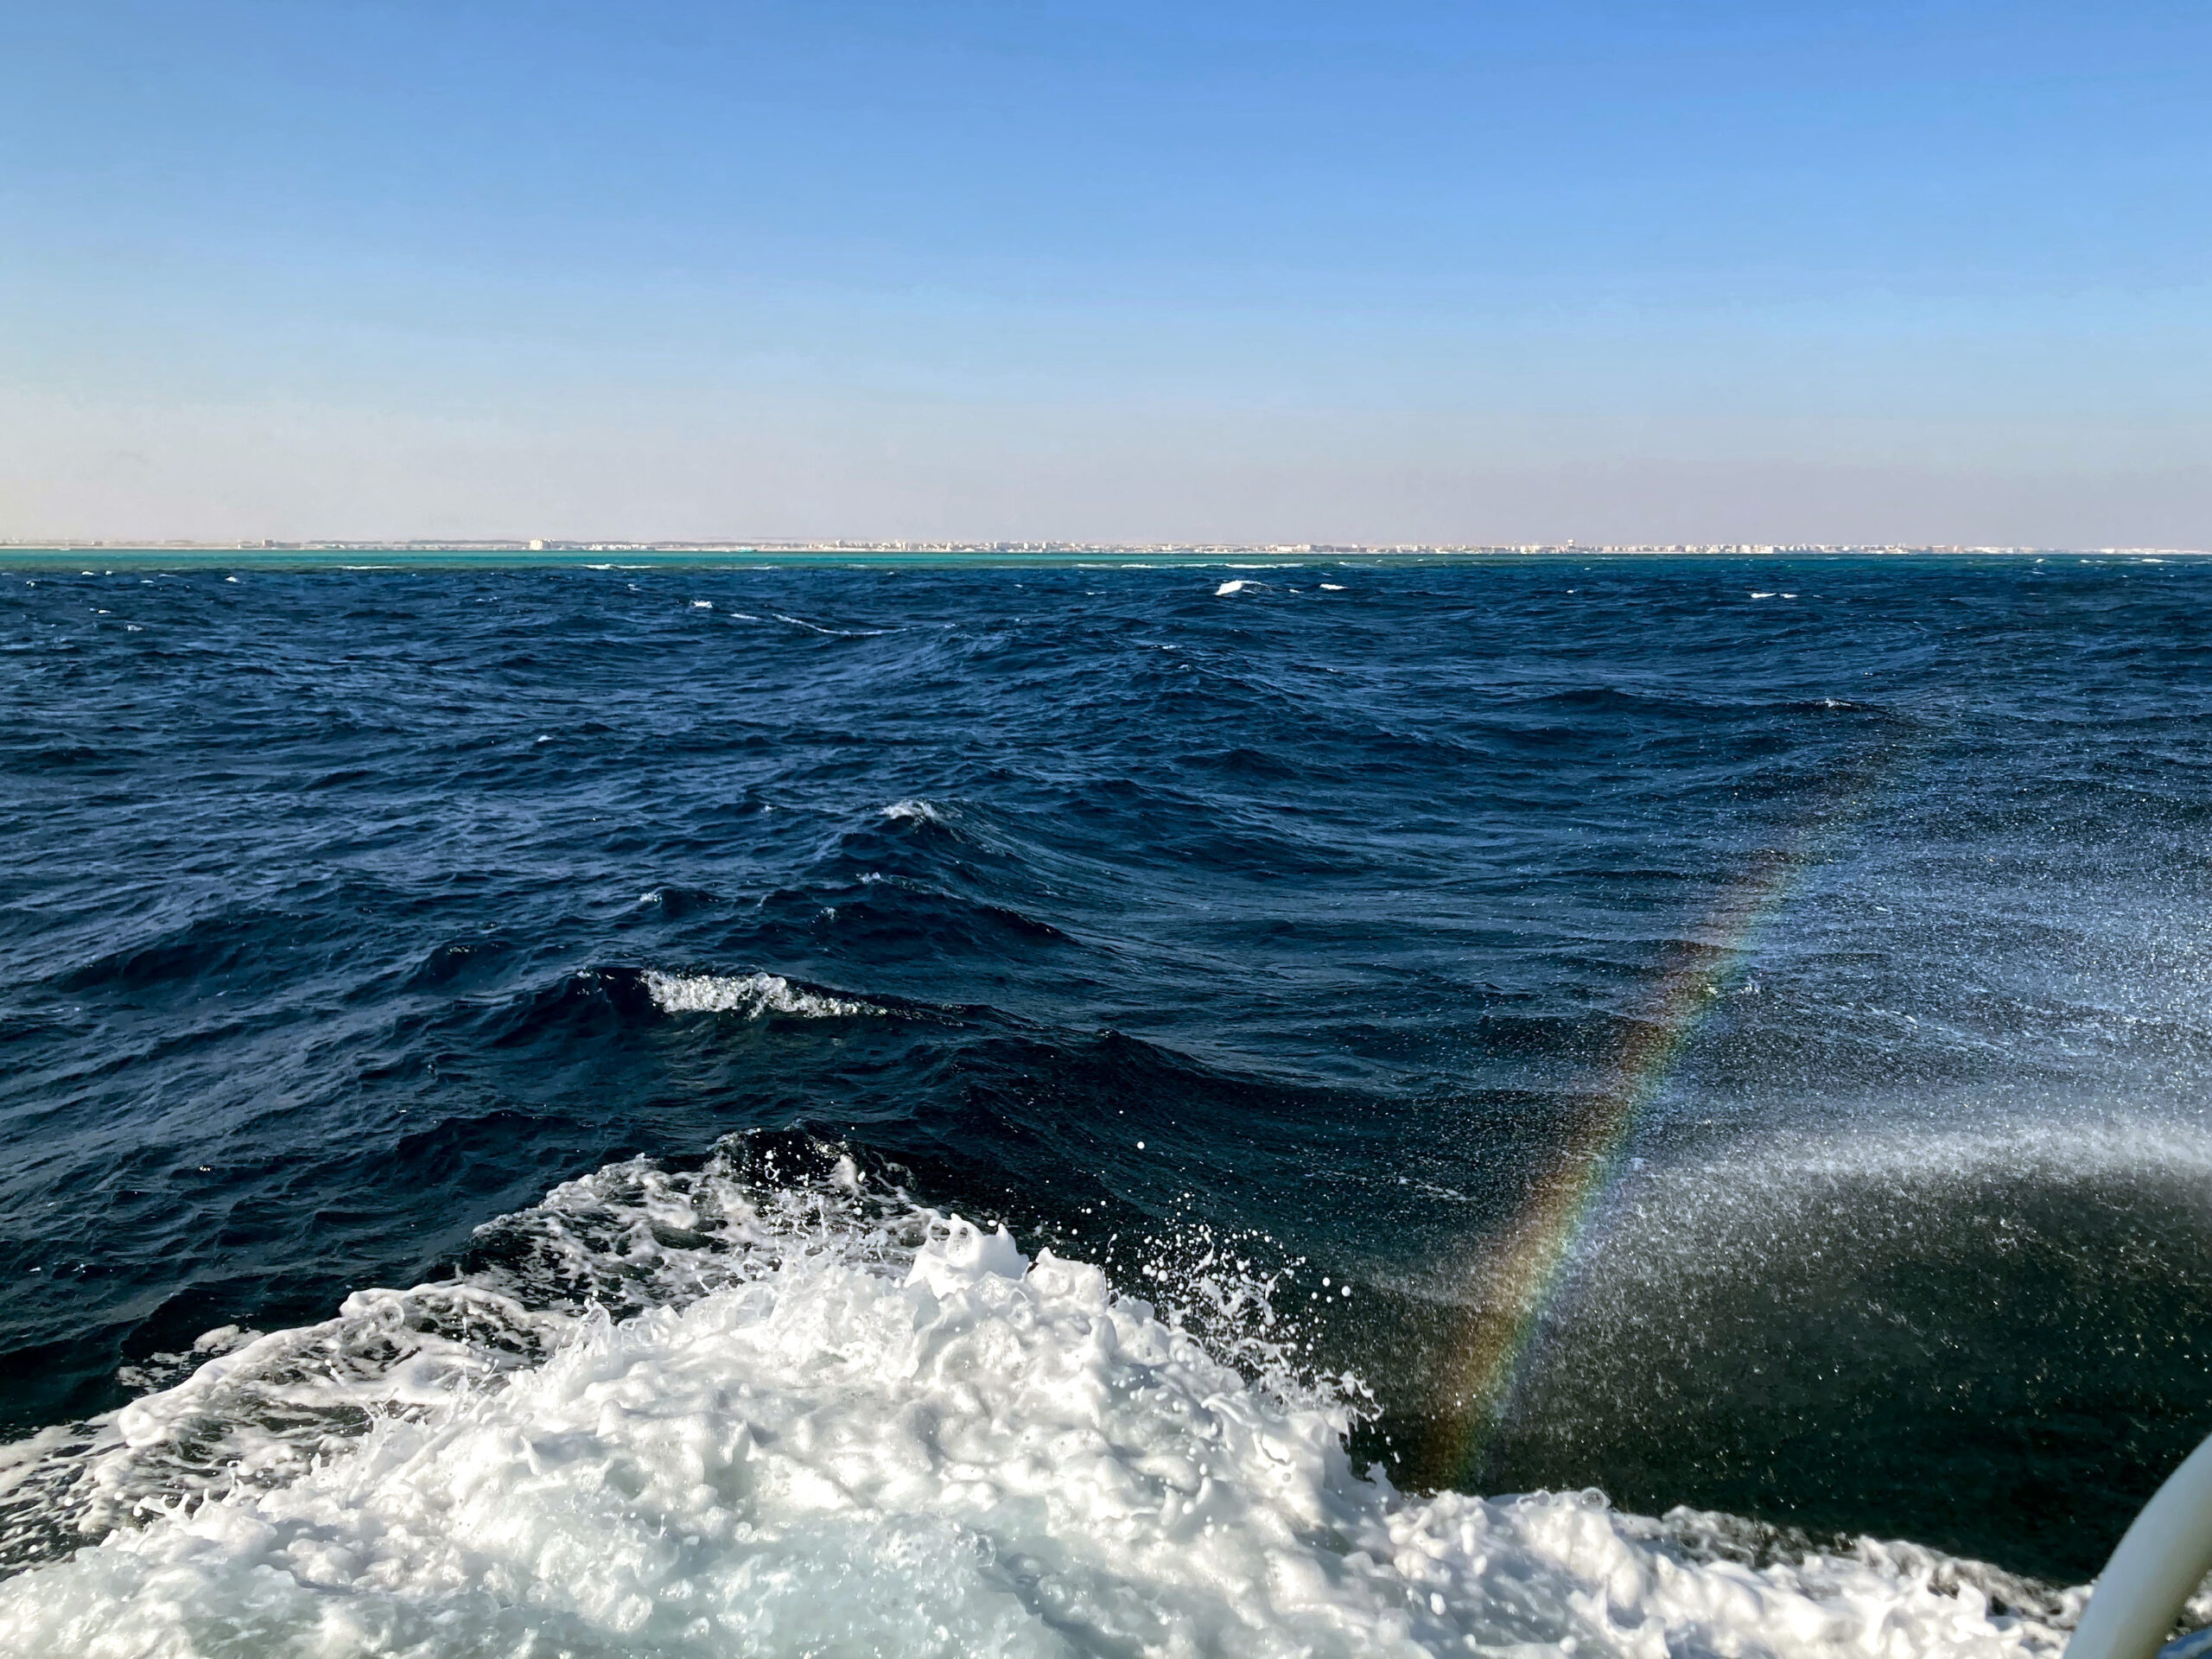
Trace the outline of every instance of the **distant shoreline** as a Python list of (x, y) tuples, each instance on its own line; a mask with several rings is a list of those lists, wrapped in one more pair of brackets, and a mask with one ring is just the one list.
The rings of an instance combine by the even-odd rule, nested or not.
[(603, 567), (635, 569), (736, 562), (769, 566), (863, 565), (890, 568), (953, 566), (1062, 567), (1097, 563), (1123, 567), (1217, 565), (1243, 562), (1282, 566), (1318, 562), (1374, 564), (1605, 558), (1931, 558), (2012, 559), (2053, 557), (2190, 558), (2212, 556), (2212, 550), (2196, 549), (1869, 544), (1594, 544), (1578, 543), (1506, 544), (1307, 544), (1003, 543), (797, 541), (612, 543), (456, 540), (388, 542), (0, 542), (0, 568), (58, 568), (92, 560), (136, 567), (222, 563), (282, 568)]

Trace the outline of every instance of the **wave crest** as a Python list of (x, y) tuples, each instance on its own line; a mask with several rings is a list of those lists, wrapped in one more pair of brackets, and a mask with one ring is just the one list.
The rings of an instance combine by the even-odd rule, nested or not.
[(640, 979), (656, 1007), (664, 1013), (736, 1013), (755, 1019), (771, 1014), (804, 1018), (847, 1018), (887, 1014), (888, 1010), (873, 1004), (804, 989), (780, 976), (760, 972), (738, 976), (677, 975), (647, 969)]

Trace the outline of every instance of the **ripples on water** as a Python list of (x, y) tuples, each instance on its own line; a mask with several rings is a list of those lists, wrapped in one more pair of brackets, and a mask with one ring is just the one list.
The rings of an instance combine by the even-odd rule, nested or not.
[[(1633, 1510), (1688, 1504), (1814, 1534), (1901, 1537), (2063, 1583), (2091, 1574), (2138, 1502), (2212, 1422), (2212, 1138), (2205, 1129), (2212, 667), (2202, 564), (2050, 561), (1609, 561), (1391, 569), (194, 572), (0, 574), (0, 888), (1, 1417), (17, 1436), (85, 1420), (190, 1372), (202, 1333), (315, 1327), (353, 1291), (451, 1277), (516, 1286), (501, 1230), (558, 1185), (641, 1156), (687, 1181), (715, 1146), (829, 1145), (925, 1205), (984, 1221), (1198, 1319), (1211, 1261), (1259, 1289), (1210, 1328), (1217, 1357), (1271, 1308), (1284, 1376), (1357, 1375), (1351, 1450), (1409, 1489), (1602, 1489)], [(1478, 1259), (1676, 968), (1763, 857), (1785, 849), (1806, 867), (1693, 1014), (1529, 1354), (1503, 1422), (1471, 1463), (1439, 1462), (1437, 1423)], [(16, 1560), (79, 1542), (58, 1464), (11, 1486)], [(683, 1299), (621, 1256), (632, 1312)], [(483, 1355), (539, 1353), (509, 1328)]]

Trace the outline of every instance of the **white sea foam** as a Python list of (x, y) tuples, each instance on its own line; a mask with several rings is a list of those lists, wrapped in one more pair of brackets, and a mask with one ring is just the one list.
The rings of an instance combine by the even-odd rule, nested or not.
[(1240, 579), (1222, 582), (1216, 589), (1216, 596), (1232, 595), (1260, 584), (1246, 580)]
[(950, 810), (921, 798), (908, 798), (896, 801), (881, 808), (881, 813), (884, 817), (896, 821), (925, 822), (939, 825), (948, 824), (955, 815)]
[(865, 638), (878, 637), (895, 630), (880, 629), (842, 629), (823, 626), (797, 616), (779, 613), (773, 613), (777, 620), (825, 635), (849, 638)]
[(837, 1018), (884, 1014), (887, 1010), (868, 1003), (808, 991), (774, 974), (755, 973), (738, 976), (674, 975), (648, 969), (641, 978), (652, 1001), (664, 1013), (736, 1013), (756, 1018), (769, 1014), (815, 1018)]
[(1908, 1546), (1757, 1567), (1710, 1546), (1711, 1516), (1625, 1516), (1592, 1494), (1408, 1498), (1348, 1466), (1343, 1403), (1291, 1380), (1265, 1342), (1211, 1347), (1082, 1262), (1021, 1255), (1012, 1239), (869, 1187), (845, 1160), (810, 1181), (764, 1179), (729, 1147), (689, 1175), (619, 1164), (486, 1230), (506, 1268), (480, 1282), (359, 1295), (327, 1325), (253, 1339), (129, 1410), (75, 1465), (79, 1485), (106, 1484), (105, 1541), (0, 1585), (0, 1652), (135, 1655), (824, 1655), (1404, 1656), (1476, 1652), (1742, 1656), (2055, 1655), (2062, 1637), (2049, 1624), (1991, 1613), (1973, 1572)]

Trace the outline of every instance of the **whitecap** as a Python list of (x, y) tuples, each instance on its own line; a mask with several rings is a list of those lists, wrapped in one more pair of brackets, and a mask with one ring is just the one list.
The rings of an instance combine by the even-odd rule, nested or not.
[(823, 626), (796, 616), (777, 613), (773, 614), (776, 620), (819, 633), (837, 637), (854, 638), (878, 637), (893, 630), (880, 629), (842, 629)]
[(674, 975), (648, 969), (641, 977), (650, 997), (663, 1013), (738, 1013), (755, 1019), (769, 1014), (809, 1018), (839, 1018), (885, 1014), (888, 1010), (861, 1001), (818, 994), (797, 987), (783, 976), (761, 972), (738, 976)]
[(946, 825), (958, 814), (925, 799), (907, 798), (894, 802), (880, 809), (881, 816), (891, 820), (924, 822), (942, 826)]
[(1216, 588), (1216, 596), (1224, 596), (1236, 594), (1261, 584), (1250, 581), (1239, 579), (1223, 582)]

